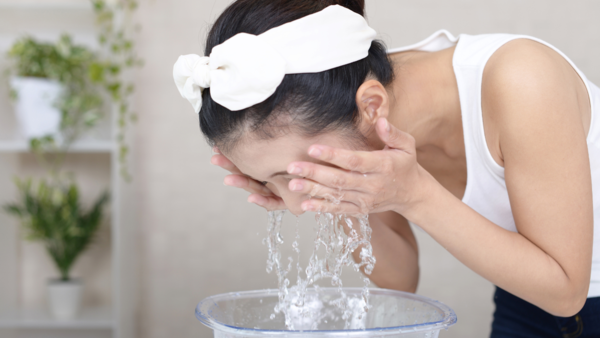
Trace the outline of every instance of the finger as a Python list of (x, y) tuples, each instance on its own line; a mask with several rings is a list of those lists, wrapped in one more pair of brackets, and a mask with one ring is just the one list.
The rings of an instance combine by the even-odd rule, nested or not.
[(268, 210), (268, 211), (283, 210), (287, 209), (286, 205), (282, 199), (276, 196), (265, 196), (258, 194), (251, 194), (248, 198), (248, 202), (256, 204)]
[(332, 201), (338, 200), (351, 202), (353, 203), (358, 200), (361, 193), (351, 190), (343, 190), (330, 188), (309, 180), (299, 179), (292, 179), (288, 185), (288, 187), (291, 191), (309, 195), (312, 198), (316, 197)]
[(386, 118), (379, 118), (376, 125), (376, 130), (381, 140), (390, 148), (402, 150), (408, 153), (415, 153), (415, 140), (413, 136), (407, 133), (400, 130), (394, 126), (390, 124)]
[(216, 154), (211, 157), (211, 164), (216, 165), (231, 172), (235, 174), (241, 174), (241, 171), (228, 159), (224, 156), (220, 154)]
[(357, 190), (361, 185), (359, 180), (363, 175), (356, 172), (351, 172), (340, 169), (322, 165), (311, 162), (293, 162), (288, 165), (288, 173), (310, 179), (311, 180), (323, 185), (333, 188), (348, 190)]
[(258, 182), (243, 175), (232, 174), (234, 175), (229, 175), (224, 178), (224, 185), (240, 188), (245, 190), (251, 193), (262, 194), (260, 195), (270, 196), (274, 194), (265, 186)]
[(221, 153), (218, 147), (216, 146), (215, 145), (212, 149), (214, 153), (221, 154)]
[(313, 145), (308, 149), (308, 154), (312, 157), (348, 170), (363, 173), (376, 171), (379, 165), (377, 157), (370, 152), (346, 150), (322, 145)]
[(336, 214), (357, 215), (363, 215), (368, 211), (362, 210), (357, 205), (348, 202), (332, 203), (326, 200), (322, 200), (310, 199), (311, 200), (304, 201), (301, 205), (302, 210), (306, 211), (319, 212), (324, 212)]

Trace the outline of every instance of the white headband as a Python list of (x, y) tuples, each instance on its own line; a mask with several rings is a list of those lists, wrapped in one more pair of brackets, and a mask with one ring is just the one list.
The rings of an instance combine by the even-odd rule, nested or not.
[(232, 111), (242, 110), (265, 100), (274, 93), (286, 74), (321, 72), (365, 58), (376, 34), (361, 15), (339, 5), (332, 5), (321, 11), (271, 29), (259, 35), (240, 33), (213, 48), (209, 58), (193, 54), (180, 56), (173, 68), (174, 80), (181, 95), (191, 103), (195, 112), (199, 113), (202, 103), (202, 89), (211, 87), (211, 99)]

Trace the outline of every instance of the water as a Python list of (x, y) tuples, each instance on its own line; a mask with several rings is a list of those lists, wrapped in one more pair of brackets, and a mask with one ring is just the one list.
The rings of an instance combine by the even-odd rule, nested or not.
[[(295, 225), (295, 234), (287, 236), (293, 250), (290, 257), (283, 259), (282, 249), (290, 249), (283, 246), (282, 225), (285, 211), (268, 213), (268, 236), (263, 241), (268, 247), (267, 271), (276, 273), (279, 288), (275, 290), (261, 290), (229, 293), (209, 297), (200, 302), (196, 309), (196, 317), (214, 331), (215, 338), (256, 338), (276, 335), (283, 338), (333, 337), (375, 338), (384, 336), (390, 338), (436, 338), (441, 329), (446, 329), (456, 322), (456, 315), (449, 307), (428, 298), (400, 291), (381, 289), (368, 289), (369, 279), (363, 274), (364, 286), (360, 288), (342, 287), (342, 268), (349, 266), (368, 275), (372, 272), (375, 262), (370, 242), (371, 232), (367, 216), (353, 218), (325, 213), (317, 213), (312, 251), (305, 269), (300, 265), (299, 221)], [(318, 281), (329, 281), (333, 287), (319, 287)], [(290, 287), (290, 279), (296, 278), (296, 283)], [(287, 234), (294, 229), (285, 229)]]
[[(267, 273), (275, 271), (278, 281), (278, 302), (270, 319), (276, 318), (277, 314), (284, 314), (286, 329), (291, 330), (315, 330), (322, 323), (340, 318), (334, 318), (331, 311), (323, 311), (324, 305), (334, 305), (345, 324), (345, 329), (365, 329), (365, 315), (369, 310), (369, 277), (363, 276), (364, 285), (360, 296), (346, 294), (343, 289), (342, 276), (343, 267), (350, 266), (358, 273), (362, 269), (366, 275), (370, 275), (374, 268), (375, 260), (370, 242), (371, 232), (367, 215), (354, 218), (344, 215), (317, 212), (316, 217), (314, 247), (307, 266), (303, 271), (300, 263), (299, 232), (299, 221), (296, 222), (296, 231), (292, 247), (296, 254), (296, 283), (291, 287), (289, 278), (294, 266), (294, 258), (288, 256), (286, 261), (282, 261), (281, 246), (284, 242), (281, 231), (285, 211), (268, 212), (268, 234), (264, 241), (268, 248)], [(315, 283), (323, 279), (330, 279), (331, 285), (338, 288), (338, 297), (323, 304), (319, 296), (319, 286)], [(308, 287), (313, 287), (318, 291), (307, 295)], [(354, 261), (352, 253), (358, 250), (358, 262)]]

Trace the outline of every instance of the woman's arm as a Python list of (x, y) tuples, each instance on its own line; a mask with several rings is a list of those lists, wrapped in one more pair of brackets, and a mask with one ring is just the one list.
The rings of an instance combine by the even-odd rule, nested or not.
[[(585, 302), (590, 281), (593, 234), (592, 184), (586, 143), (585, 110), (590, 108), (586, 93), (581, 92), (581, 81), (573, 70), (557, 53), (542, 45), (514, 41), (499, 49), (486, 68), (483, 89), (485, 113), (486, 136), (497, 137), (499, 150), (505, 169), (505, 178), (518, 233), (510, 232), (493, 223), (472, 209), (448, 191), (417, 163), (414, 138), (390, 125), (384, 117), (377, 120), (376, 131), (386, 146), (382, 151), (366, 152), (338, 149), (316, 144), (309, 148), (308, 155), (339, 168), (308, 162), (292, 162), (287, 170), (306, 178), (291, 180), (290, 186), (300, 181), (308, 192), (318, 183), (323, 193), (341, 191), (344, 197), (340, 204), (315, 199), (303, 202), (302, 209), (361, 214), (393, 210), (419, 225), (452, 254), (474, 271), (500, 287), (554, 315), (571, 316), (578, 312)], [(487, 135), (490, 123), (497, 128), (497, 134)], [(372, 104), (374, 112), (385, 106)], [(385, 102), (385, 97), (379, 97), (377, 102)]]
[[(373, 283), (382, 288), (395, 289), (414, 293), (416, 291), (419, 279), (418, 249), (416, 240), (408, 222), (404, 217), (392, 211), (369, 215), (369, 222), (372, 229), (372, 233), (371, 244), (373, 248), (373, 254), (376, 259), (376, 263), (373, 272), (369, 277)], [(354, 250), (353, 255), (355, 260), (359, 261), (360, 250)]]
[(474, 211), (440, 187), (433, 188), (429, 203), (418, 213), (410, 213), (415, 223), (419, 224), (463, 263), (493, 283), (555, 315), (570, 316), (578, 312), (586, 300), (590, 277), (593, 236), (592, 182), (586, 142), (585, 109), (589, 109), (587, 93), (575, 71), (561, 56), (547, 47), (530, 40), (516, 40), (500, 48), (489, 62), (484, 74), (483, 93), (485, 124), (494, 123), (498, 132), (490, 138), (498, 140), (499, 153), (505, 169), (505, 178), (518, 233), (512, 233), (497, 226)]

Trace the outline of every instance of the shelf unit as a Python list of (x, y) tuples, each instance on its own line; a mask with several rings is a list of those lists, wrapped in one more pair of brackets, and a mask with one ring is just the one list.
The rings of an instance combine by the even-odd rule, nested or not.
[(12, 9), (10, 8), (29, 9), (73, 9), (89, 11), (90, 9), (90, 2), (87, 0), (0, 0), (0, 9)]
[[(83, 194), (84, 202), (89, 201), (107, 187), (111, 194), (110, 208), (107, 208), (107, 227), (102, 230), (98, 240), (77, 262), (73, 273), (84, 280), (84, 301), (81, 313), (76, 319), (69, 321), (59, 321), (51, 318), (46, 308), (45, 279), (56, 277), (56, 272), (39, 243), (30, 243), (23, 241), (17, 222), (0, 210), (0, 337), (93, 337), (132, 338), (136, 336), (134, 321), (137, 309), (137, 282), (135, 208), (134, 183), (127, 183), (119, 176), (118, 145), (114, 142), (116, 121), (113, 114), (106, 117), (99, 134), (83, 138), (72, 146), (65, 161), (67, 169), (74, 171)], [(55, 40), (63, 31), (72, 34), (76, 43), (84, 43), (95, 49), (95, 35), (94, 18), (89, 0), (0, 0), (0, 69), (6, 68), (5, 51), (15, 39), (26, 34), (46, 40)], [(28, 147), (28, 142), (17, 134), (18, 126), (8, 99), (8, 86), (3, 80), (0, 84), (0, 205), (13, 200), (17, 193), (12, 180), (13, 176), (36, 176), (41, 173)]]
[[(109, 140), (83, 140), (85, 141), (76, 142), (72, 145), (69, 152), (76, 153), (110, 153), (115, 146), (114, 143)], [(26, 140), (14, 139), (16, 140), (0, 140), (0, 152), (7, 153), (24, 153), (29, 152), (29, 146)]]
[(112, 330), (114, 326), (111, 309), (104, 307), (98, 308), (84, 308), (76, 320), (59, 321), (50, 317), (47, 310), (43, 309), (32, 309), (21, 311), (15, 316), (0, 318), (0, 328), (7, 329), (22, 329), (26, 328), (35, 329), (105, 329)]

